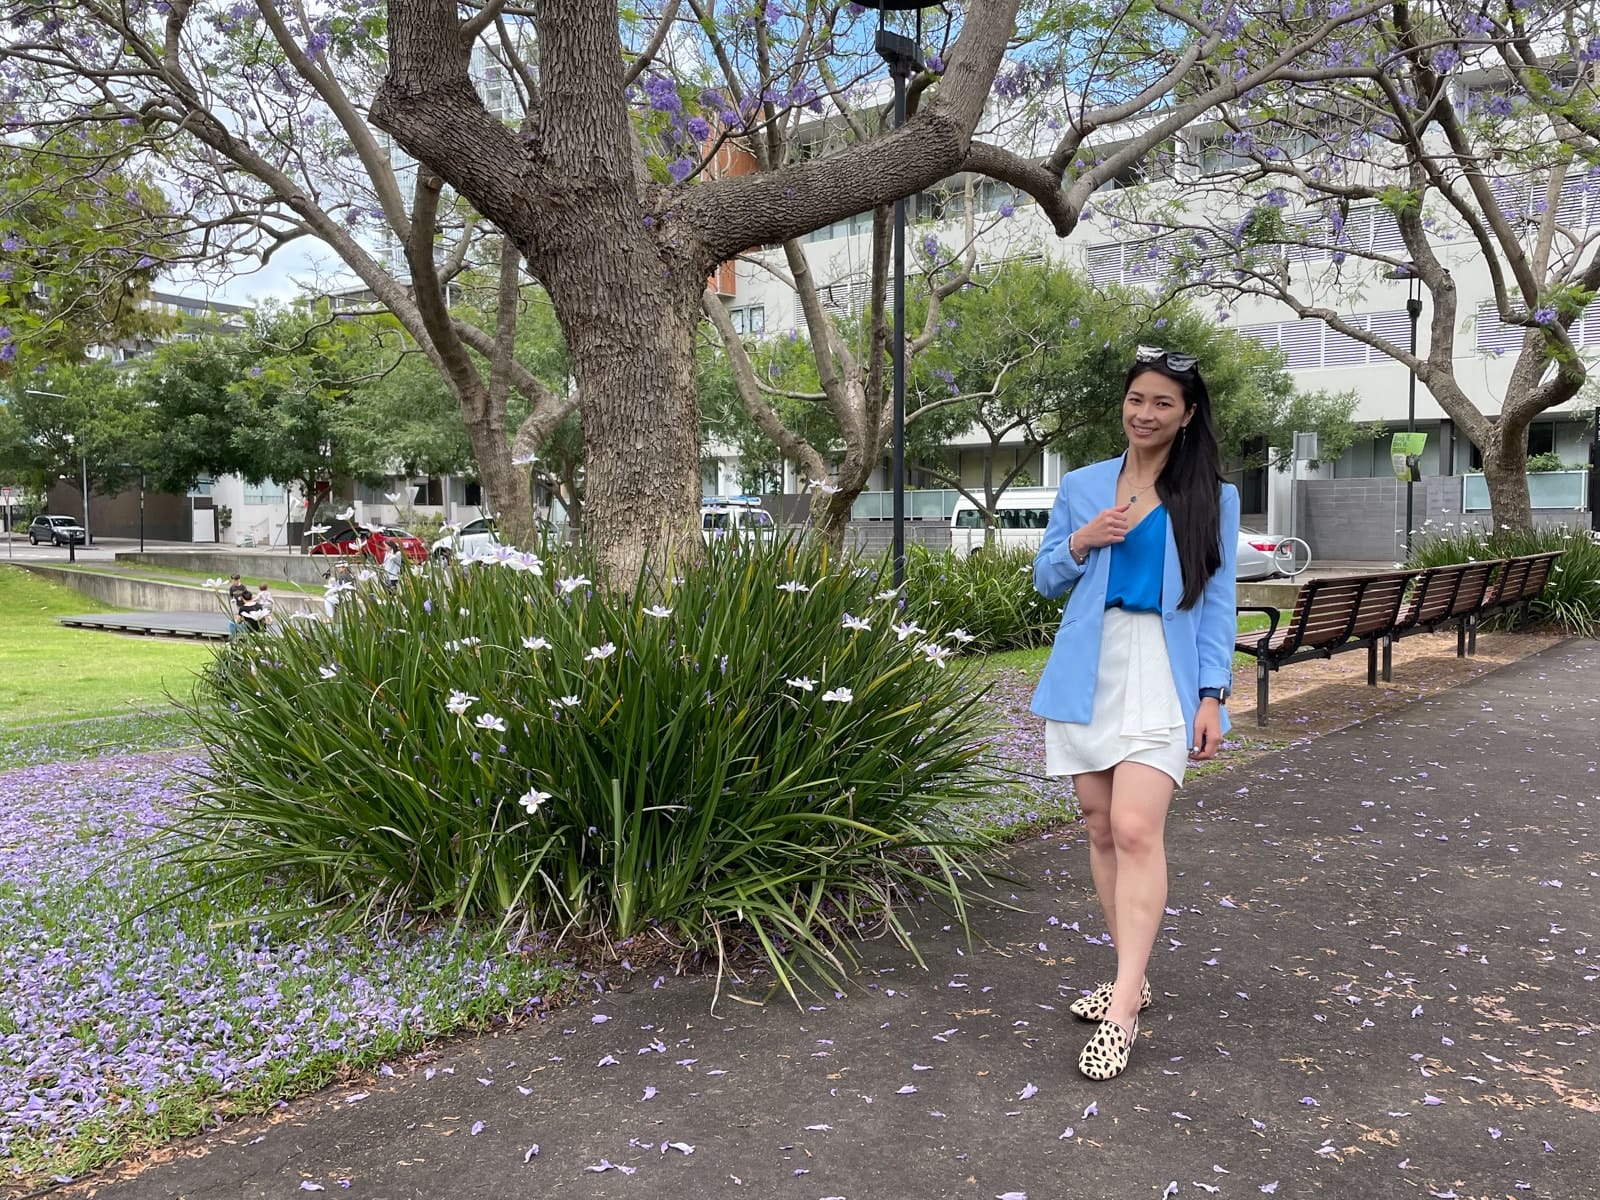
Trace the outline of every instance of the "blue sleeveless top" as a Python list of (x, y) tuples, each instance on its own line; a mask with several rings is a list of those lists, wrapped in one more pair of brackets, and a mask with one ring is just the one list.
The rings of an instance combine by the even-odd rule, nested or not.
[(1160, 612), (1166, 543), (1167, 515), (1164, 506), (1158, 504), (1128, 532), (1123, 542), (1111, 545), (1106, 602), (1106, 608), (1120, 607), (1129, 612)]

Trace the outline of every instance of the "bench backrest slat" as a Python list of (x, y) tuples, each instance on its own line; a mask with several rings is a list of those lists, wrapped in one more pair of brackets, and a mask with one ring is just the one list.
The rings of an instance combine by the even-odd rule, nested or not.
[(1451, 617), (1467, 616), (1481, 607), (1488, 589), (1497, 569), (1504, 566), (1506, 560), (1488, 560), (1480, 562), (1466, 564), (1461, 582), (1450, 612)]
[(1468, 564), (1451, 564), (1424, 569), (1416, 578), (1397, 624), (1402, 628), (1447, 619), (1461, 585)]
[(1533, 564), (1529, 558), (1513, 558), (1505, 562), (1497, 580), (1490, 588), (1486, 596), (1485, 603), (1496, 607), (1519, 602)]
[(1384, 632), (1394, 626), (1410, 576), (1405, 574), (1371, 577), (1362, 591), (1350, 633), (1351, 636), (1363, 637)]
[(1556, 551), (1543, 553), (1532, 557), (1521, 595), (1522, 600), (1530, 600), (1537, 597), (1548, 584), (1556, 560), (1564, 552)]
[(1362, 588), (1359, 578), (1347, 578), (1311, 580), (1299, 592), (1289, 634), (1285, 641), (1287, 646), (1317, 646), (1345, 640)]

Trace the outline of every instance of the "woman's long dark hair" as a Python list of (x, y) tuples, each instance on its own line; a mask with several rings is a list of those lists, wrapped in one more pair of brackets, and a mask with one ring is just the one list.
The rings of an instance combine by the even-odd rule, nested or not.
[(1180, 385), (1186, 412), (1193, 414), (1173, 444), (1155, 487), (1168, 513), (1179, 558), (1184, 585), (1180, 608), (1191, 609), (1198, 603), (1208, 580), (1221, 567), (1220, 520), (1220, 454), (1212, 422), (1210, 395), (1197, 366), (1185, 371), (1173, 371), (1164, 360), (1134, 364), (1125, 377), (1124, 395), (1138, 376), (1152, 371)]

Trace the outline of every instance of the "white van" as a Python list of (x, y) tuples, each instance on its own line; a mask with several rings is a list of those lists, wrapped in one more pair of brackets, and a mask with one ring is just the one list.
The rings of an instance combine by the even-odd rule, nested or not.
[(726, 497), (706, 497), (701, 504), (701, 531), (703, 540), (707, 543), (730, 537), (754, 537), (767, 541), (775, 539), (778, 525), (771, 515), (762, 508), (759, 498), (743, 496)]
[[(1010, 487), (996, 499), (994, 543), (997, 547), (1036, 549), (1042, 541), (1057, 494), (1057, 489), (1038, 487)], [(951, 518), (951, 549), (959, 559), (985, 548), (986, 532), (982, 511), (964, 494), (957, 499)]]

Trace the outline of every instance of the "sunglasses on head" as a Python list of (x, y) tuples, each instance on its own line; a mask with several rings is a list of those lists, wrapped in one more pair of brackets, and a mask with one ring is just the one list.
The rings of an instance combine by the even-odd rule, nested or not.
[(1148, 364), (1163, 363), (1172, 371), (1181, 373), (1195, 370), (1198, 360), (1196, 355), (1169, 351), (1160, 347), (1145, 345), (1139, 345), (1136, 350), (1135, 361), (1139, 364)]

